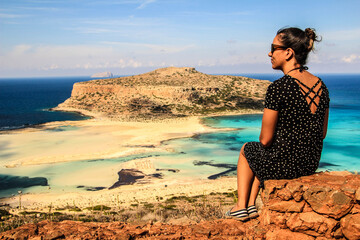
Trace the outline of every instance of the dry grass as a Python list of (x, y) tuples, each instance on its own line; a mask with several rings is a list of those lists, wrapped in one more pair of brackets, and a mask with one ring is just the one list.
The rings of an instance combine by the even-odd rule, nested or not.
[(141, 224), (149, 222), (158, 222), (184, 224), (198, 222), (205, 220), (212, 220), (222, 218), (225, 211), (236, 202), (236, 192), (229, 192), (225, 193), (212, 193), (208, 195), (202, 195), (190, 197), (186, 196), (174, 196), (166, 200), (160, 199), (156, 202), (141, 202), (133, 204), (129, 207), (123, 207), (120, 205), (112, 207), (102, 205), (92, 206), (82, 209), (74, 205), (59, 209), (53, 209), (50, 205), (48, 211), (27, 211), (23, 208), (21, 212), (17, 209), (16, 213), (11, 214), (11, 209), (7, 206), (0, 207), (0, 232), (15, 228), (27, 223), (36, 223), (45, 220), (55, 221), (72, 220), (87, 222), (105, 222), (118, 221), (130, 223)]

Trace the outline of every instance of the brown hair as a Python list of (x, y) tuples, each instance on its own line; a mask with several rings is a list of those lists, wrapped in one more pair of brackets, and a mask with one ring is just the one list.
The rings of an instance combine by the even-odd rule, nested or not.
[(314, 49), (314, 41), (320, 42), (321, 41), (316, 34), (314, 29), (310, 28), (306, 28), (305, 31), (294, 27), (284, 28), (280, 29), (277, 33), (280, 41), (285, 47), (293, 49), (295, 53), (295, 58), (298, 63), (302, 66), (306, 64), (308, 53)]

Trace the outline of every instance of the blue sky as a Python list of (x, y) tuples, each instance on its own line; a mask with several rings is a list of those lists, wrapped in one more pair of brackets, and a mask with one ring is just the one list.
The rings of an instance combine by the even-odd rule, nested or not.
[(317, 45), (315, 54), (311, 54), (308, 65), (312, 72), (360, 73), (360, 18), (358, 14), (360, 7), (360, 1), (356, 0), (279, 1), (253, 0), (227, 0), (220, 1), (208, 0), (93, 0), (0, 0), (0, 77), (67, 76), (84, 76), (105, 71), (118, 75), (138, 74), (162, 67), (173, 66), (190, 66), (206, 73), (272, 73), (268, 52), (275, 33), (279, 28), (290, 26), (315, 28), (323, 40)]

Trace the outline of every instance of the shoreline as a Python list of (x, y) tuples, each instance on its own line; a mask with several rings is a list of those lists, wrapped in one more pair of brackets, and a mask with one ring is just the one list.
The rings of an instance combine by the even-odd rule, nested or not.
[(0, 203), (4, 206), (10, 206), (15, 211), (20, 211), (19, 206), (21, 200), (22, 210), (35, 210), (44, 211), (48, 210), (50, 205), (53, 208), (65, 208), (69, 206), (76, 206), (83, 209), (96, 205), (104, 205), (113, 208), (119, 208), (128, 207), (134, 204), (144, 202), (152, 203), (160, 201), (159, 199), (165, 200), (173, 197), (184, 196), (190, 197), (202, 195), (208, 195), (212, 193), (219, 193), (232, 192), (236, 190), (236, 177), (223, 177), (215, 180), (201, 179), (182, 181), (169, 181), (165, 179), (157, 179), (151, 183), (143, 184), (136, 183), (131, 185), (125, 185), (112, 189), (106, 189), (97, 191), (75, 192), (70, 192), (61, 194), (47, 193), (30, 193), (4, 198), (0, 198)]
[[(161, 145), (165, 142), (174, 139), (191, 137), (199, 134), (237, 130), (234, 128), (214, 128), (203, 124), (203, 116), (190, 116), (190, 117), (156, 120), (144, 122), (129, 122), (100, 119), (95, 117), (90, 119), (73, 121), (58, 121), (39, 124), (36, 128), (32, 127), (17, 129), (1, 133), (0, 138), (6, 138), (12, 144), (12, 150), (16, 156), (6, 160), (6, 164), (0, 163), (8, 169), (16, 169), (20, 167), (45, 165), (57, 163), (87, 161), (110, 158), (123, 157), (138, 154), (157, 152), (172, 152), (173, 150)], [(215, 180), (203, 179), (199, 177), (177, 180), (175, 173), (172, 177), (161, 179), (151, 179), (146, 183), (136, 183), (132, 185), (126, 185), (110, 190), (71, 192), (60, 193), (46, 192), (21, 194), (23, 205), (30, 209), (46, 207), (50, 204), (78, 201), (85, 205), (90, 202), (103, 201), (98, 199), (106, 195), (110, 199), (112, 195), (126, 192), (131, 198), (122, 200), (130, 205), (137, 192), (143, 192), (141, 199), (146, 200), (154, 199), (151, 193), (158, 190), (159, 186), (166, 186), (157, 197), (166, 198), (167, 195), (191, 194), (198, 195), (213, 188), (220, 192), (222, 188), (233, 189), (236, 184), (233, 177), (221, 177)], [(154, 167), (147, 169), (135, 164), (145, 160), (155, 161), (150, 157), (127, 161), (121, 164), (122, 169), (128, 168), (141, 170), (147, 173), (154, 173)], [(86, 139), (97, 139), (85, 148), (85, 152), (74, 154), (73, 150), (82, 149), (81, 141), (73, 141), (77, 138), (76, 131)], [(0, 203), (15, 206), (19, 203), (18, 196), (0, 198)], [(43, 149), (34, 149), (39, 142), (42, 143), (47, 142), (48, 146), (56, 146), (56, 150), (47, 149), (48, 153), (42, 153)], [(54, 144), (58, 142), (70, 142), (73, 147), (63, 144)], [(253, 113), (232, 113), (226, 115), (232, 115), (255, 114)], [(61, 128), (78, 128), (75, 130), (61, 130)], [(105, 150), (98, 147), (99, 141), (101, 146), (107, 146)], [(225, 179), (232, 179), (230, 185), (223, 182), (230, 181)], [(127, 144), (117, 144), (121, 140)], [(182, 185), (181, 189), (177, 188)], [(31, 143), (35, 141), (37, 144)]]

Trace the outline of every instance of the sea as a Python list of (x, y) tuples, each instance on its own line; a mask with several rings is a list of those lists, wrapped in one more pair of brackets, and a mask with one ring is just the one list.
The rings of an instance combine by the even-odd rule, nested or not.
[[(156, 167), (161, 168), (179, 169), (178, 173), (164, 173), (168, 179), (187, 178), (206, 178), (213, 179), (225, 175), (235, 175), (238, 156), (240, 148), (245, 142), (258, 141), (260, 133), (262, 114), (249, 114), (229, 116), (207, 117), (202, 119), (203, 124), (219, 128), (234, 128), (233, 131), (224, 131), (202, 134), (187, 138), (175, 139), (162, 142), (169, 148), (173, 148), (172, 152), (166, 153), (162, 152), (147, 154), (141, 154), (118, 158), (51, 164), (13, 168), (6, 168), (2, 165), (6, 160), (6, 156), (3, 152), (8, 146), (0, 141), (0, 197), (6, 197), (16, 194), (19, 190), (25, 193), (57, 191), (67, 192), (76, 191), (94, 191), (110, 187), (117, 179), (96, 179), (89, 185), (85, 185), (81, 182), (70, 182), (62, 180), (88, 171), (89, 175), (96, 176), (96, 170), (102, 171), (113, 170), (120, 163), (135, 159), (150, 157), (158, 159)], [(87, 119), (88, 117), (75, 113), (53, 111), (49, 110), (70, 97), (73, 84), (77, 82), (92, 80), (88, 77), (55, 77), (50, 78), (22, 78), (0, 79), (0, 131), (27, 127), (48, 122), (70, 120), (74, 121)], [(316, 74), (321, 78), (328, 88), (330, 93), (330, 111), (327, 137), (324, 141), (324, 146), (318, 171), (349, 171), (357, 173), (360, 169), (360, 74)], [(244, 76), (257, 79), (273, 81), (281, 77), (277, 72), (272, 74), (233, 74), (237, 76)], [(65, 128), (61, 130), (76, 131), (77, 130)], [(45, 181), (47, 186), (43, 186)]]

